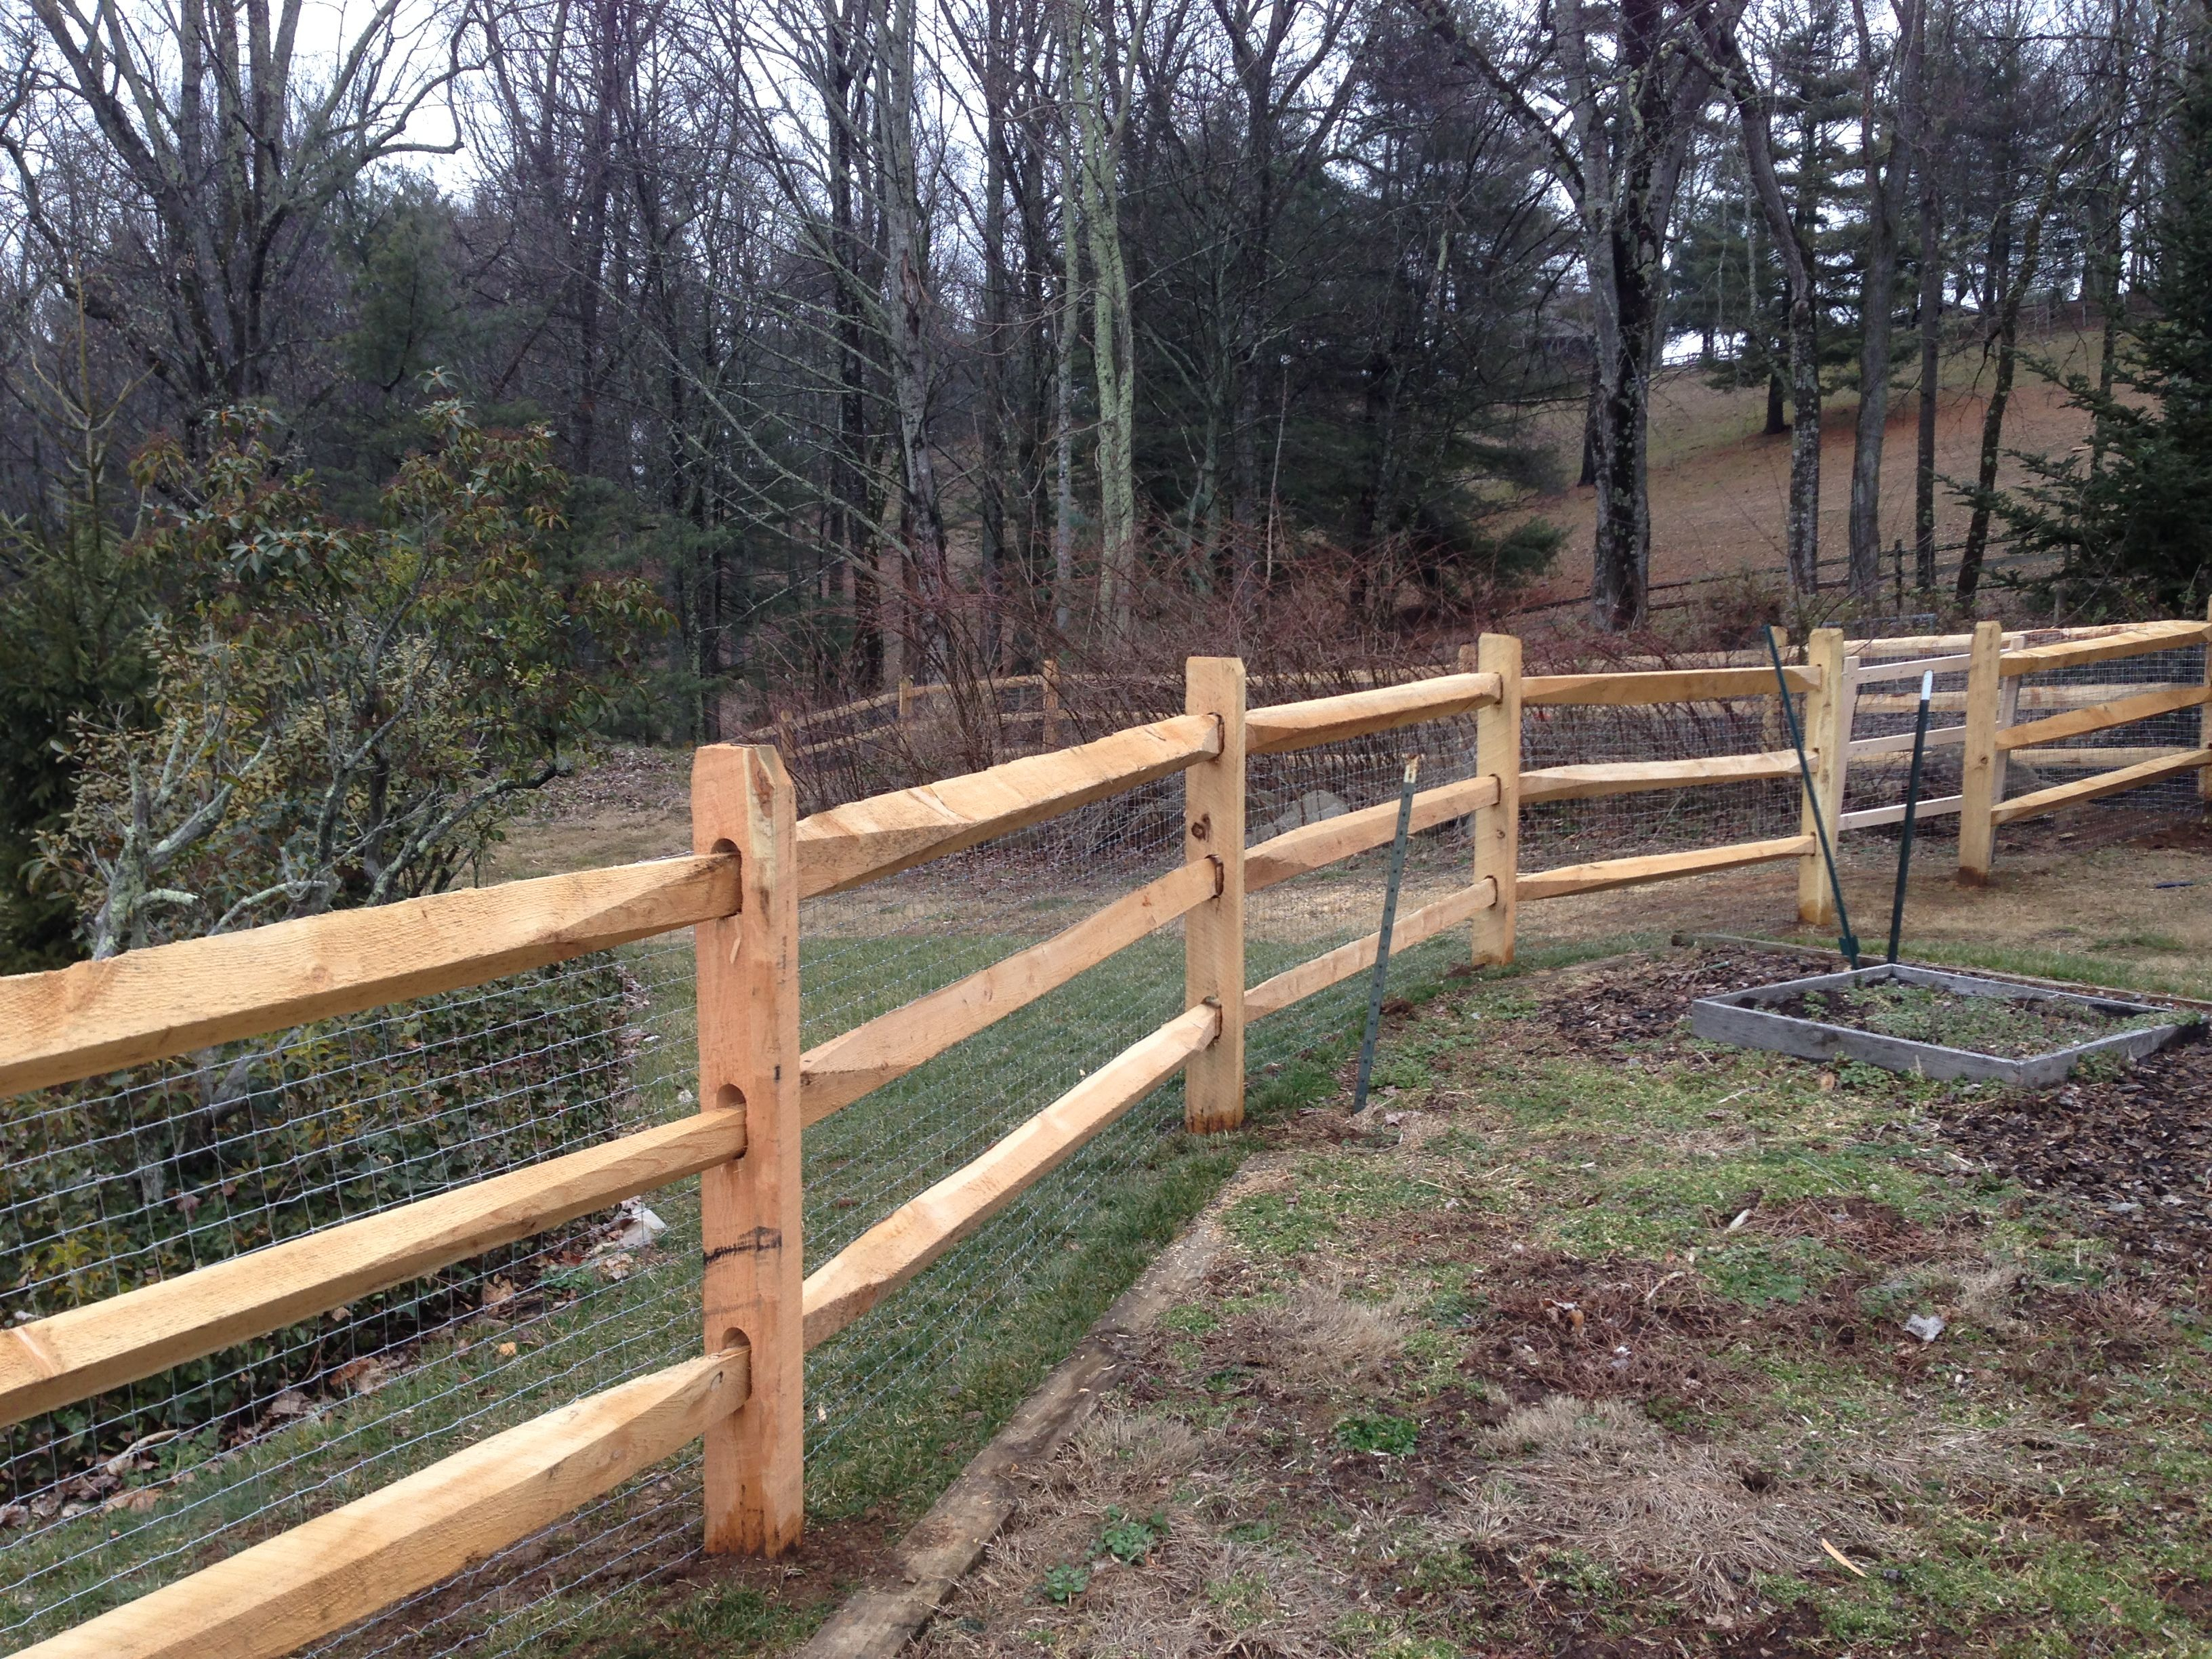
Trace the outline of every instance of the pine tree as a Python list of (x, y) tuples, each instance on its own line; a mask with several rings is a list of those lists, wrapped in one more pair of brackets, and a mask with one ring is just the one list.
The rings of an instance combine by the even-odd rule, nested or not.
[(2212, 587), (2212, 42), (2200, 37), (2191, 55), (2176, 109), (2166, 131), (2151, 239), (2153, 275), (2142, 295), (2148, 314), (2128, 325), (2123, 358), (2110, 393), (2079, 373), (2061, 376), (2071, 403), (2093, 418), (2094, 440), (2063, 459), (2021, 455), (2033, 481), (2015, 492), (1998, 492), (1990, 502), (2015, 547), (2057, 554), (2059, 570), (2042, 583), (2080, 614), (2153, 610), (2166, 614), (2195, 614)]

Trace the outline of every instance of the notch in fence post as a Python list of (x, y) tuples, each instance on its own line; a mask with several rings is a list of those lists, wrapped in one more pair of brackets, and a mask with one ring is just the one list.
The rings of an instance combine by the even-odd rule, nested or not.
[(1839, 925), (1835, 896), (1817, 841), (1823, 825), (1833, 854), (1841, 860), (1838, 829), (1852, 702), (1841, 628), (1820, 628), (1811, 632), (1806, 647), (1807, 665), (1819, 672), (1819, 684), (1806, 695), (1801, 736), (1809, 752), (1813, 783), (1801, 806), (1801, 835), (1815, 837), (1815, 845), (1798, 860), (1797, 914), (1801, 924), (1828, 927)]
[(1244, 1117), (1244, 850), (1246, 778), (1244, 665), (1237, 658), (1190, 658), (1186, 664), (1186, 710), (1216, 716), (1223, 739), (1219, 755), (1184, 771), (1186, 861), (1212, 859), (1217, 862), (1217, 896), (1187, 913), (1186, 921), (1186, 1008), (1210, 1000), (1221, 1009), (1219, 1036), (1189, 1061), (1185, 1073), (1186, 1127), (1194, 1133), (1215, 1133), (1239, 1127)]
[(1963, 745), (1958, 880), (1963, 885), (1980, 885), (1988, 882), (1992, 861), (1994, 833), (1991, 814), (1997, 802), (2000, 774), (1996, 743), (2001, 715), (2002, 623), (1989, 619), (1977, 623), (1970, 648)]
[(775, 1556), (797, 1542), (803, 1522), (803, 1260), (801, 1253), (798, 906), (794, 792), (787, 769), (774, 748), (713, 745), (695, 751), (692, 793), (694, 852), (735, 851), (740, 860), (740, 913), (695, 928), (700, 1106), (744, 1106), (748, 1142), (744, 1156), (700, 1177), (705, 1349), (714, 1352), (742, 1342), (750, 1348), (751, 1393), (740, 1410), (709, 1426), (704, 1437), (705, 1548), (708, 1553)]
[(1516, 636), (1485, 634), (1476, 645), (1460, 647), (1460, 672), (1498, 673), (1502, 686), (1498, 702), (1476, 710), (1476, 765), (1498, 780), (1498, 799), (1492, 806), (1478, 809), (1474, 817), (1473, 880), (1496, 883), (1493, 905), (1475, 915), (1471, 925), (1471, 962), (1475, 966), (1510, 964), (1515, 958), (1522, 733), (1522, 643)]

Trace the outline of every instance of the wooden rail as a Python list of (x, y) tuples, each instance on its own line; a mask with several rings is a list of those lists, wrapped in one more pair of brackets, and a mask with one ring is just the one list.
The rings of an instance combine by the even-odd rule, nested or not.
[(1992, 821), (2001, 825), (2138, 787), (2170, 776), (2212, 766), (2212, 747), (2177, 751), (2076, 781), (2047, 788), (1999, 803), (1991, 811)]
[(2003, 653), (1999, 672), (2008, 678), (2089, 664), (2162, 650), (2179, 648), (2205, 641), (2212, 624), (2191, 619), (2145, 623), (2101, 638), (2077, 639)]
[(734, 857), (680, 858), (455, 890), (373, 908), (346, 911), (136, 951), (46, 973), (0, 978), (0, 1095), (37, 1089), (309, 1022), (476, 984), (735, 912), (739, 879)]
[(1501, 688), (1496, 674), (1456, 674), (1340, 696), (1251, 709), (1247, 715), (1247, 749), (1251, 755), (1275, 754), (1369, 735), (1473, 711), (1497, 701)]
[(749, 1355), (739, 1352), (708, 1355), (635, 1380), (498, 1434), (409, 1476), (20, 1652), (19, 1659), (272, 1659), (342, 1629), (521, 1540), (680, 1449), (746, 1401), (750, 1390)]
[(2061, 742), (2067, 738), (2199, 706), (2212, 699), (2212, 689), (2201, 686), (2180, 686), (2157, 690), (2011, 726), (1998, 733), (1996, 743), (1999, 749), (2014, 750), (2037, 744)]
[(805, 1124), (817, 1123), (852, 1101), (912, 1071), (953, 1046), (1033, 1002), (1214, 896), (1221, 881), (1218, 866), (1211, 860), (1182, 866), (1133, 891), (1051, 938), (807, 1050), (802, 1060), (802, 1104)]
[(874, 797), (809, 816), (798, 825), (799, 891), (804, 897), (845, 890), (1176, 773), (1219, 752), (1221, 736), (1218, 721), (1188, 714), (1122, 731), (1085, 744), (1020, 758), (962, 777)]
[[(1248, 892), (1261, 890), (1390, 842), (1394, 836), (1399, 805), (1395, 800), (1304, 825), (1245, 849), (1245, 886)], [(1415, 834), (1458, 819), (1496, 802), (1499, 794), (1497, 777), (1484, 775), (1416, 793), (1410, 829)]]
[[(1522, 682), (1524, 703), (1530, 706), (1620, 706), (1736, 700), (1776, 696), (1778, 678), (1771, 668), (1744, 667), (1673, 670), (1633, 672), (1528, 676)], [(1803, 666), (1785, 666), (1783, 677), (1792, 691), (1812, 691), (1821, 683), (1818, 671)]]
[(1669, 761), (1569, 765), (1523, 772), (1521, 775), (1521, 794), (1524, 805), (1702, 785), (1795, 778), (1800, 770), (1794, 750)]
[[(1379, 932), (1350, 942), (1275, 975), (1247, 991), (1244, 1000), (1249, 1018), (1256, 1020), (1279, 1012), (1304, 998), (1373, 966), (1379, 949)], [(1498, 884), (1486, 878), (1395, 920), (1393, 933), (1393, 951), (1411, 946), (1467, 921), (1498, 902)]]
[(1104, 1065), (971, 1163), (893, 1212), (807, 1277), (805, 1295), (805, 1343), (810, 1349), (835, 1334), (1000, 1212), (1180, 1069), (1218, 1036), (1219, 1011), (1202, 1005), (1187, 1011)]
[(737, 1158), (747, 1146), (743, 1109), (692, 1116), (270, 1246), (0, 1332), (0, 1423), (15, 1423), (328, 1311), (346, 1303)]
[(1814, 836), (1800, 836), (1671, 854), (1619, 858), (1522, 875), (1517, 883), (1522, 899), (1545, 899), (1713, 872), (1721, 870), (1797, 858), (1816, 848)]

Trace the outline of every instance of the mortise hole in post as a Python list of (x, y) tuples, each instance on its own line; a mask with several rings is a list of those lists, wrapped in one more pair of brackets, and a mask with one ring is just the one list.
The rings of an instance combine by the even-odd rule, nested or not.
[(741, 1109), (745, 1105), (745, 1096), (738, 1085), (725, 1083), (716, 1091), (715, 1104), (718, 1109), (725, 1110), (734, 1110)]
[(724, 1331), (717, 1352), (748, 1352), (750, 1348), (749, 1340), (744, 1332), (733, 1328)]

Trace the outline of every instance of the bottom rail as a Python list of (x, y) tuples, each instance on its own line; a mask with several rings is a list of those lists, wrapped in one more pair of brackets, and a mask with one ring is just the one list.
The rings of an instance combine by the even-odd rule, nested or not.
[[(2010, 823), (2130, 789), (2187, 771), (2212, 767), (2212, 747), (2175, 751), (2072, 783), (2046, 788), (2001, 803), (1990, 812), (1992, 824)], [(2015, 751), (2015, 760), (2033, 751)]]
[(706, 1356), (633, 1381), (505, 1431), (415, 1474), (21, 1652), (20, 1659), (272, 1659), (361, 1620), (537, 1531), (697, 1439), (712, 1422), (738, 1409), (750, 1395), (750, 1357), (743, 1350)]
[(1119, 1054), (968, 1164), (891, 1212), (805, 1278), (804, 1334), (810, 1349), (841, 1330), (988, 1220), (1165, 1081), (1219, 1034), (1220, 1010), (1205, 1004), (1191, 1008)]
[(1517, 878), (1517, 895), (1522, 900), (1541, 899), (1606, 890), (1796, 857), (1813, 851), (1817, 845), (1814, 836), (1800, 836), (1673, 854), (1620, 858), (1554, 869)]

